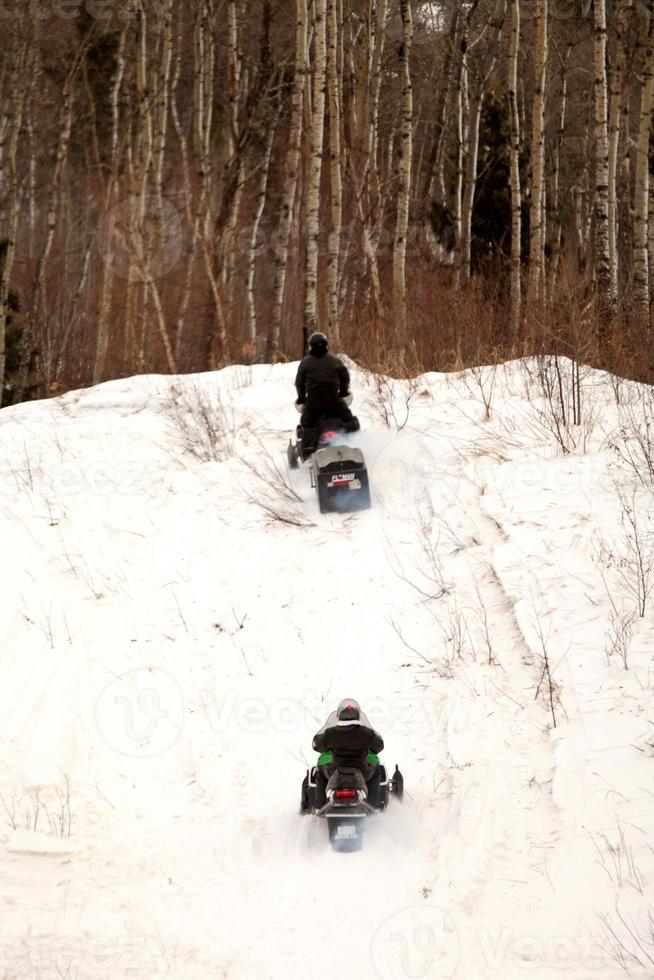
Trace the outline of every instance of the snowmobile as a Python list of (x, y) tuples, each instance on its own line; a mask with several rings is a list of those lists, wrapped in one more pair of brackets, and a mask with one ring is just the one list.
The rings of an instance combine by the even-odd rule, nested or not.
[(354, 852), (362, 849), (366, 819), (371, 815), (386, 810), (392, 794), (402, 803), (404, 790), (404, 780), (397, 764), (392, 778), (388, 779), (385, 766), (380, 763), (373, 777), (367, 784), (359, 769), (338, 767), (330, 778), (327, 787), (327, 802), (321, 806), (316, 805), (317, 766), (312, 767), (305, 776), (302, 785), (300, 813), (313, 815), (327, 820), (330, 842), (333, 850), (340, 852)]
[(356, 431), (350, 424), (337, 419), (324, 418), (316, 426), (310, 439), (305, 439), (303, 427), (298, 425), (296, 431), (296, 442), (290, 439), (287, 451), (288, 462), (291, 469), (298, 469), (301, 463), (310, 463), (311, 486), (316, 489), (321, 513), (347, 513), (371, 508), (369, 477), (361, 449), (338, 443), (347, 432)]

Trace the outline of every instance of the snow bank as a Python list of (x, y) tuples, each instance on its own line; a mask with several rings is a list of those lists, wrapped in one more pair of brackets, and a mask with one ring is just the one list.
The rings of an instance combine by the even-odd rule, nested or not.
[[(284, 448), (293, 424), (293, 365), (244, 367), (186, 378), (139, 377), (0, 412), (0, 531), (5, 559), (0, 577), (0, 836), (4, 849), (0, 886), (0, 976), (149, 977), (332, 977), (346, 965), (358, 978), (521, 978), (652, 976), (654, 875), (652, 608), (631, 620), (634, 563), (624, 505), (632, 501), (644, 554), (652, 541), (651, 491), (610, 447), (628, 405), (639, 406), (637, 387), (596, 372), (582, 371), (582, 418), (565, 425), (551, 416), (550, 401), (563, 391), (566, 422), (574, 403), (568, 362), (560, 361), (556, 389), (547, 390), (552, 371), (532, 361), (395, 383), (354, 369), (355, 406), (364, 429), (354, 437), (368, 460), (375, 505), (368, 514), (321, 517), (306, 472), (283, 473)], [(296, 812), (313, 733), (342, 696), (356, 696), (385, 737), (385, 764), (402, 764), (407, 801), (371, 824), (363, 853), (342, 856), (329, 851), (325, 826)], [(262, 494), (274, 498), (287, 519), (274, 522), (260, 505)], [(204, 403), (213, 422), (210, 433), (196, 408)]]

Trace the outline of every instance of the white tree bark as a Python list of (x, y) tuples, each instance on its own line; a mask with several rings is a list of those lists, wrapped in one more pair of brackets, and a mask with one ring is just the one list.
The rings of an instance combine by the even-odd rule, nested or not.
[(528, 293), (530, 305), (536, 308), (545, 298), (545, 231), (543, 217), (543, 208), (545, 181), (545, 92), (548, 55), (548, 0), (536, 0), (536, 38), (534, 90), (532, 127), (532, 168), (531, 191), (530, 229), (529, 287)]
[(410, 213), (412, 166), (413, 162), (413, 94), (410, 65), (410, 60), (413, 37), (413, 20), (410, 0), (400, 0), (400, 10), (402, 21), (402, 41), (400, 49), (400, 75), (402, 83), (402, 105), (397, 173), (397, 207), (393, 261), (393, 295), (394, 311), (398, 328), (404, 332), (406, 326), (406, 265), (407, 237)]
[(328, 329), (334, 348), (338, 349), (340, 342), (340, 323), (339, 308), (340, 286), (340, 250), (342, 227), (343, 195), (342, 180), (341, 99), (338, 66), (339, 27), (338, 0), (328, 0), (328, 44), (327, 73), (329, 100), (331, 224), (328, 246), (327, 281), (328, 315)]
[(479, 146), (479, 133), (484, 94), (484, 88), (482, 87), (473, 100), (468, 125), (468, 139), (465, 156), (465, 189), (462, 200), (460, 224), (461, 229), (460, 236), (458, 262), (458, 281), (460, 286), (469, 280), (471, 271), (472, 218), (477, 177)]
[(465, 170), (465, 152), (466, 134), (465, 119), (467, 80), (467, 33), (461, 38), (461, 53), (456, 90), (456, 166), (453, 217), (455, 240), (455, 247), (460, 252), (462, 240), (463, 193)]
[(595, 269), (601, 315), (608, 315), (616, 298), (612, 291), (612, 285), (609, 222), (609, 149), (606, 57), (607, 35), (605, 0), (594, 0), (594, 65), (595, 69), (594, 90), (595, 150)]
[(227, 212), (227, 225), (224, 232), (223, 253), (221, 270), (223, 291), (229, 311), (234, 315), (234, 284), (239, 217), (244, 179), (244, 168), (243, 157), (239, 146), (241, 131), (240, 106), (241, 72), (242, 57), (240, 50), (240, 37), (238, 11), (238, 0), (228, 0), (228, 80), (229, 102), (227, 133), (227, 154), (225, 164), (225, 186), (230, 188), (231, 198)]
[(649, 238), (649, 207), (650, 185), (649, 162), (650, 141), (652, 125), (652, 113), (654, 106), (654, 0), (647, 0), (646, 16), (647, 20), (643, 73), (641, 86), (638, 135), (636, 151), (634, 212), (634, 299), (639, 318), (643, 322), (649, 322), (650, 304), (650, 279), (652, 271), (649, 266), (648, 242)]
[(548, 210), (552, 216), (550, 240), (551, 244), (551, 252), (549, 272), (548, 297), (551, 301), (555, 294), (560, 264), (562, 240), (562, 226), (560, 208), (560, 166), (561, 152), (566, 126), (568, 95), (568, 68), (572, 46), (569, 42), (562, 64), (561, 89), (557, 133), (552, 152), (551, 175), (551, 193), (548, 199)]
[(517, 337), (520, 331), (522, 298), (521, 275), (522, 235), (522, 198), (520, 168), (520, 118), (518, 100), (518, 69), (520, 46), (520, 29), (521, 25), (520, 0), (511, 0), (511, 37), (509, 57), (509, 69), (510, 141), (510, 171), (512, 223), (511, 266), (511, 324), (513, 336)]
[[(119, 110), (119, 96), (125, 72), (126, 60), (125, 55), (127, 23), (121, 31), (116, 54), (116, 66), (111, 88), (112, 125), (111, 138), (110, 168), (104, 200), (105, 213), (109, 211), (113, 203), (114, 189), (117, 185), (118, 156), (120, 115)], [(97, 385), (103, 380), (109, 338), (108, 331), (108, 319), (111, 302), (111, 292), (112, 278), (108, 262), (106, 260), (101, 271), (102, 279), (98, 317), (95, 355), (93, 369), (93, 384)]]
[(477, 87), (471, 102), (468, 124), (468, 137), (466, 151), (466, 172), (465, 191), (462, 203), (462, 220), (461, 239), (459, 251), (459, 284), (466, 282), (470, 277), (471, 271), (472, 220), (477, 179), (480, 125), (484, 99), (487, 85), (495, 67), (506, 6), (506, 0), (496, 0), (490, 24), (492, 29), (488, 45), (489, 49), (488, 60), (482, 67), (477, 79)]
[(362, 229), (362, 238), (363, 250), (366, 257), (370, 276), (374, 306), (377, 316), (381, 315), (383, 306), (381, 288), (381, 280), (377, 255), (370, 231), (368, 219), (364, 212), (363, 195), (357, 173), (352, 163), (351, 157), (348, 156), (349, 168), (352, 178), (357, 210)]
[(618, 7), (616, 19), (616, 40), (615, 65), (610, 74), (609, 115), (608, 206), (610, 271), (610, 289), (613, 296), (618, 298), (619, 282), (619, 263), (618, 250), (619, 228), (618, 201), (618, 164), (622, 117), (622, 109), (626, 60), (626, 41), (627, 19), (633, 8), (633, 0), (618, 0)]
[(261, 360), (263, 352), (262, 338), (258, 336), (255, 291), (255, 282), (258, 234), (261, 220), (265, 206), (270, 172), (270, 168), (273, 146), (279, 118), (279, 106), (270, 126), (260, 173), (257, 195), (257, 202), (251, 231), (248, 254), (248, 267), (246, 288), (249, 348), (250, 359), (254, 362)]
[(154, 181), (160, 220), (163, 223), (163, 177), (168, 126), (170, 95), (170, 80), (173, 51), (172, 20), (172, 0), (165, 0), (160, 14), (160, 48), (155, 109), (154, 158)]
[(455, 72), (459, 63), (456, 56), (457, 42), (459, 37), (462, 12), (460, 4), (456, 1), (450, 14), (447, 36), (447, 45), (442, 75), (438, 89), (433, 118), (433, 133), (422, 185), (421, 199), (426, 202), (430, 200), (435, 182), (442, 203), (446, 198), (443, 175), (443, 149), (446, 123), (450, 109), (449, 103), (452, 93)]
[(379, 183), (379, 108), (382, 79), (382, 70), (386, 36), (386, 26), (388, 11), (388, 0), (376, 0), (371, 17), (374, 27), (374, 52), (372, 62), (372, 89), (370, 101), (369, 120), (369, 150), (368, 154), (372, 200), (371, 213), (375, 216), (379, 211), (381, 195)]
[(311, 146), (307, 187), (307, 251), (305, 273), (304, 327), (307, 335), (318, 327), (318, 304), (317, 295), (319, 252), (321, 185), (324, 139), (326, 72), (326, 0), (314, 0), (314, 62), (312, 76), (313, 103), (311, 112), (310, 133), (310, 142)]
[(175, 133), (179, 142), (184, 199), (184, 208), (188, 226), (191, 232), (191, 239), (188, 251), (184, 285), (176, 319), (174, 345), (175, 357), (179, 361), (181, 356), (186, 319), (190, 301), (200, 233), (198, 220), (195, 213), (193, 203), (193, 189), (191, 183), (188, 140), (181, 122), (177, 100), (178, 85), (181, 71), (183, 26), (181, 17), (178, 23), (177, 43), (175, 57), (175, 67), (171, 87), (171, 114)]
[(305, 81), (307, 66), (308, 20), (306, 0), (296, 0), (296, 42), (294, 75), (291, 99), (291, 115), (281, 212), (279, 217), (275, 256), (275, 275), (273, 291), (272, 329), (271, 334), (271, 356), (276, 357), (279, 352), (289, 251), (290, 233), (298, 179), (303, 120)]

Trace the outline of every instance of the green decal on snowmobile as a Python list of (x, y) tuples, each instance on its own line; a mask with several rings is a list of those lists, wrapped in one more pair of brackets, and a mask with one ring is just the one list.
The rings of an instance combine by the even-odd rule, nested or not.
[[(333, 763), (333, 755), (332, 750), (321, 753), (317, 761), (317, 766), (326, 766)], [(380, 764), (378, 755), (370, 751), (369, 750), (367, 760), (370, 765), (376, 766)]]

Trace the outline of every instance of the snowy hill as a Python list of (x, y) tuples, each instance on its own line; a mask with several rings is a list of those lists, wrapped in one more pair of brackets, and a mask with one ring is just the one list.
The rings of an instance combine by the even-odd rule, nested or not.
[[(0, 978), (315, 978), (524, 978), (654, 977), (654, 609), (652, 485), (642, 454), (647, 446), (647, 392), (592, 371), (582, 372), (578, 426), (567, 417), (577, 407), (571, 366), (526, 362), (400, 384), (354, 369), (355, 407), (364, 430), (352, 438), (366, 454), (374, 498), (371, 512), (322, 518), (306, 472), (287, 474), (283, 456), (291, 425), (294, 365), (232, 369), (192, 378), (139, 377), (0, 412), (0, 726)], [(298, 815), (299, 791), (315, 730), (343, 696), (357, 697), (386, 740), (385, 763), (401, 763), (406, 782), (406, 802), (371, 822), (362, 854), (332, 854), (324, 824)]]

